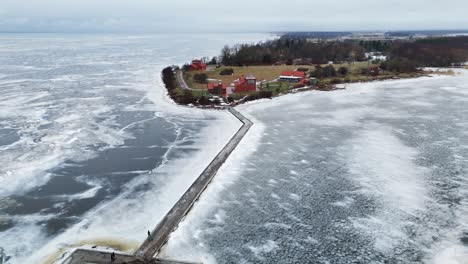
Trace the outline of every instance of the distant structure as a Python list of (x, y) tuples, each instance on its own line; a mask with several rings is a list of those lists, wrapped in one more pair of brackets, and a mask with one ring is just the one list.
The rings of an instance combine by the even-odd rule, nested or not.
[(387, 60), (387, 56), (385, 56), (380, 52), (368, 52), (370, 53), (365, 53), (365, 57), (369, 60), (374, 61), (378, 60), (382, 61), (386, 61)]
[(196, 59), (194, 60), (192, 60), (191, 69), (192, 70), (199, 70), (203, 71), (206, 70), (207, 66), (202, 60)]
[(283, 71), (279, 77), (278, 76), (278, 80), (284, 82), (288, 82), (295, 83), (303, 85), (307, 84), (307, 81), (305, 72), (299, 71)]
[(256, 78), (255, 76), (251, 75), (246, 75), (248, 76), (241, 75), (238, 80), (237, 79), (234, 83), (235, 91), (236, 93), (243, 92), (248, 92), (257, 91)]

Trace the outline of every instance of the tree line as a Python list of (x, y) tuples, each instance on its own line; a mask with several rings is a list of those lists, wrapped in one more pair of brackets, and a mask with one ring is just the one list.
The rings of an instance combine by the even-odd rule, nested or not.
[(306, 39), (288, 38), (283, 37), (279, 39), (262, 42), (255, 44), (242, 44), (231, 46), (226, 46), (222, 49), (220, 57), (222, 64), (234, 66), (253, 65), (270, 65), (276, 63), (292, 64), (294, 59), (301, 59), (306, 61), (310, 64), (323, 64), (332, 61), (342, 61), (353, 60), (360, 61), (365, 60), (365, 49), (357, 43), (349, 41), (343, 42), (332, 42), (328, 41), (312, 42)]
[(468, 61), (468, 36), (462, 36), (460, 37), (450, 37), (430, 38), (422, 39), (411, 42), (400, 43), (392, 48), (390, 55), (391, 58), (407, 59), (419, 67), (444, 67), (460, 65)]
[(330, 61), (336, 62), (365, 61), (365, 52), (381, 52), (388, 56), (388, 60), (381, 68), (386, 70), (407, 72), (415, 70), (419, 67), (444, 67), (461, 64), (468, 61), (468, 37), (452, 37), (430, 38), (415, 40), (377, 40), (367, 41), (363, 40), (327, 41), (312, 42), (305, 38), (284, 36), (278, 39), (252, 44), (242, 44), (224, 47), (221, 52), (220, 60), (222, 64), (232, 66), (285, 64), (293, 64), (294, 60), (300, 60), (300, 64), (324, 64)]

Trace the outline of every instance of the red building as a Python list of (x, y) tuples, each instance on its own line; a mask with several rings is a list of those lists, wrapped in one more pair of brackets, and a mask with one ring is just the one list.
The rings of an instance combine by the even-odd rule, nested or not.
[(279, 77), (279, 81), (283, 81), (292, 82), (304, 85), (307, 84), (308, 81), (307, 81), (305, 72), (299, 71), (283, 71)]
[(235, 92), (246, 92), (255, 91), (257, 90), (256, 83), (256, 77), (255, 77), (251, 75), (246, 76), (242, 75), (239, 78), (239, 79), (234, 82), (235, 86)]
[(207, 65), (201, 60), (195, 59), (197, 60), (192, 60), (191, 69), (192, 70), (202, 70), (202, 71), (206, 70), (207, 66)]
[(373, 66), (369, 67), (368, 71), (371, 76), (378, 76), (379, 74), (379, 67), (377, 66)]
[(217, 83), (215, 83), (209, 82), (207, 86), (208, 90), (211, 94), (218, 95), (222, 95), (223, 97), (227, 97), (227, 86), (220, 81)]

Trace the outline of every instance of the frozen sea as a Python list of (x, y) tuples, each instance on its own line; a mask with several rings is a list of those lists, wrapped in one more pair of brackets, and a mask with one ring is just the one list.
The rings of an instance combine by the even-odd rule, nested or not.
[(160, 78), (160, 71), (168, 65), (181, 64), (197, 57), (218, 55), (224, 44), (259, 41), (271, 37), (264, 34), (124, 36), (118, 35), (12, 35), (0, 35), (0, 255), (11, 257), (8, 263), (40, 263), (71, 248), (83, 245), (113, 246), (130, 252), (145, 239), (147, 230), (152, 229), (241, 125), (239, 121), (226, 112), (197, 110), (176, 106), (166, 96)]
[(327, 92), (306, 92), (240, 106), (239, 110), (256, 123), (240, 146), (234, 152), (193, 210), (172, 236), (163, 252), (166, 256), (209, 263), (430, 263), (443, 264), (468, 263), (468, 70), (459, 70), (457, 76), (442, 76), (349, 85), (346, 90)]

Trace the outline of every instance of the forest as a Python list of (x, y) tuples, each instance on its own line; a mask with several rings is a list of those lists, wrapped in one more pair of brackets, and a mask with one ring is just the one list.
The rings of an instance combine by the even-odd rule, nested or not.
[(397, 40), (367, 41), (363, 40), (327, 41), (311, 42), (307, 38), (289, 37), (282, 37), (278, 39), (252, 44), (243, 44), (224, 47), (221, 52), (220, 60), (222, 64), (234, 66), (284, 64), (308, 64), (312, 65), (323, 64), (332, 61), (336, 63), (347, 62), (366, 61), (365, 52), (381, 52), (388, 57), (388, 61), (382, 66), (388, 69), (401, 70), (405, 72), (412, 71), (419, 67), (439, 67), (456, 66), (468, 61), (468, 36), (450, 37), (430, 38), (415, 40)]
[(311, 64), (322, 64), (331, 61), (342, 61), (353, 60), (360, 61), (365, 60), (365, 49), (357, 43), (349, 42), (335, 42), (325, 41), (316, 43), (310, 42), (306, 39), (288, 38), (280, 38), (280, 39), (263, 42), (256, 44), (244, 44), (236, 45), (232, 47), (226, 46), (221, 50), (221, 60), (222, 64), (235, 66), (252, 65), (270, 65), (275, 63), (286, 64), (293, 64), (294, 59), (302, 59), (306, 60)]
[(468, 61), (468, 36), (464, 36), (460, 37), (432, 38), (421, 39), (411, 42), (398, 43), (398, 45), (394, 45), (390, 51), (390, 57), (406, 59), (417, 65), (419, 67), (439, 67), (458, 66)]

